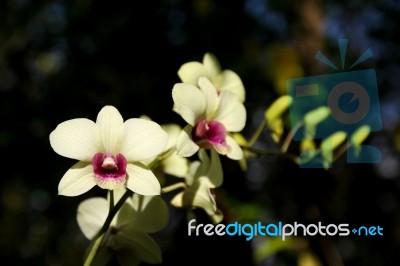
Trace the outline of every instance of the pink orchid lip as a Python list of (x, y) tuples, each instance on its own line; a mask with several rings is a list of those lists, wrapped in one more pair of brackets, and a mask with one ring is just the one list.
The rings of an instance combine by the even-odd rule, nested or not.
[(217, 121), (207, 121), (203, 119), (198, 122), (195, 126), (192, 131), (192, 137), (193, 141), (197, 143), (200, 147), (204, 148), (219, 147), (223, 147), (227, 146), (226, 141), (227, 132), (223, 124)]
[(100, 187), (108, 189), (112, 189), (117, 187), (117, 186), (125, 184), (127, 174), (126, 172), (127, 162), (125, 158), (122, 154), (112, 155), (110, 154), (96, 153), (92, 160), (93, 171), (95, 175), (96, 182)]

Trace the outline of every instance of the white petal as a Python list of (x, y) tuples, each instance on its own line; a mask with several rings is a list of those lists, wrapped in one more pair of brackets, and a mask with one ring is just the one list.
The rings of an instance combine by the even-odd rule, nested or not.
[(239, 100), (237, 96), (231, 92), (225, 91), (220, 94), (220, 102), (217, 117), (216, 115), (215, 119), (223, 124), (228, 132), (237, 132), (241, 131), (244, 127), (246, 122), (246, 110), (243, 104)]
[[(218, 187), (222, 184), (223, 178), (223, 173), (221, 164), (220, 159), (218, 154), (215, 150), (211, 150), (211, 159), (207, 154), (206, 150), (200, 148), (199, 153), (199, 157), (201, 161), (200, 167), (197, 168), (194, 174), (194, 178), (196, 179), (200, 178), (204, 179), (203, 182), (206, 182), (209, 188), (214, 188)], [(196, 168), (196, 165), (192, 166)]]
[(143, 195), (160, 195), (161, 189), (160, 184), (158, 180), (151, 170), (144, 165), (139, 163), (132, 164), (128, 163), (126, 170), (128, 174), (127, 188), (136, 193)]
[(177, 148), (177, 154), (184, 157), (189, 157), (193, 155), (199, 150), (199, 146), (193, 142), (190, 136), (191, 134), (192, 127), (190, 126), (186, 126), (181, 132), (178, 138), (177, 143), (176, 150)]
[(209, 79), (205, 77), (201, 77), (199, 80), (199, 85), (200, 89), (204, 96), (206, 107), (206, 114), (205, 114), (207, 119), (212, 117), (216, 111), (218, 107), (219, 101), (218, 93), (216, 89)]
[(124, 186), (119, 186), (119, 187), (109, 191), (107, 195), (107, 199), (110, 200), (110, 194), (112, 190), (114, 200), (114, 204), (115, 204), (120, 200), (127, 190)]
[(161, 125), (161, 127), (168, 135), (168, 143), (166, 148), (165, 149), (167, 150), (175, 147), (177, 139), (181, 131), (182, 130), (180, 126), (176, 124), (163, 124), (165, 125)]
[(207, 176), (210, 182), (209, 186), (212, 188), (218, 187), (222, 184), (223, 180), (223, 172), (219, 156), (217, 152), (211, 149), (211, 153), (210, 166), (207, 173)]
[(205, 68), (206, 68), (209, 74), (208, 78), (209, 77), (212, 81), (221, 71), (221, 68), (219, 63), (217, 59), (214, 55), (210, 53), (206, 53), (203, 58), (203, 64)]
[(243, 158), (243, 152), (239, 145), (237, 143), (231, 136), (227, 136), (226, 139), (226, 141), (227, 143), (230, 148), (227, 154), (227, 157), (234, 160), (239, 160)]
[(132, 223), (134, 216), (137, 215), (137, 211), (135, 210), (134, 209), (131, 203), (131, 198), (128, 198), (122, 206), (115, 217), (115, 225), (118, 227), (122, 227)]
[(204, 65), (199, 62), (190, 62), (183, 64), (178, 71), (178, 75), (179, 77), (183, 83), (188, 83), (197, 86), (198, 80), (201, 76), (209, 76), (209, 74), (207, 70), (204, 66)]
[(174, 196), (170, 202), (172, 206), (180, 208), (184, 207), (183, 204), (183, 198), (184, 192), (180, 192), (178, 193)]
[(83, 234), (89, 239), (93, 239), (95, 235), (96, 235), (103, 225), (107, 217), (109, 209), (109, 204), (105, 198), (97, 197), (93, 198), (87, 199), (81, 202), (78, 207), (77, 212), (77, 221), (80, 228)]
[(230, 70), (224, 70), (220, 76), (219, 77), (219, 88), (218, 86), (219, 91), (230, 91), (237, 95), (239, 98), (240, 102), (244, 102), (245, 100), (245, 89), (243, 84), (239, 76), (234, 72)]
[(134, 219), (132, 221), (132, 225), (136, 230), (148, 233), (154, 233), (161, 230), (167, 225), (168, 219), (168, 209), (166, 204), (164, 200), (159, 196), (144, 196), (136, 194), (132, 198), (132, 205), (137, 213), (133, 217), (129, 217)]
[(188, 186), (191, 186), (196, 178), (198, 178), (198, 174), (201, 170), (200, 169), (201, 165), (202, 165), (200, 161), (194, 161), (190, 163), (189, 170), (185, 178), (185, 181)]
[(98, 125), (99, 133), (102, 142), (103, 152), (109, 152), (115, 154), (119, 152), (122, 143), (124, 131), (124, 125), (122, 116), (116, 108), (112, 106), (106, 106), (102, 108), (97, 117), (96, 124)]
[(80, 195), (88, 191), (97, 184), (96, 183), (92, 165), (85, 162), (78, 162), (69, 169), (64, 175), (60, 181), (58, 188), (58, 194), (66, 196), (75, 196)]
[(96, 124), (92, 121), (88, 119), (83, 118), (79, 118), (66, 121), (58, 125), (55, 130), (52, 131), (50, 135), (50, 143), (55, 152), (65, 157), (82, 161), (91, 161), (95, 153), (99, 151), (97, 143), (96, 130)]
[(157, 123), (143, 119), (133, 118), (135, 119), (130, 119), (125, 122), (125, 131), (123, 145), (120, 153), (124, 155), (128, 162), (135, 162), (145, 160), (157, 155), (164, 151), (168, 141), (168, 135)]
[[(218, 223), (222, 220), (223, 216), (221, 212), (217, 208), (215, 200), (211, 194), (210, 189), (207, 184), (203, 182), (199, 178), (198, 182), (196, 182), (184, 192), (182, 198), (181, 197), (183, 207), (196, 208), (202, 208), (210, 217), (214, 223)], [(179, 198), (176, 199), (179, 200)]]
[(200, 166), (197, 170), (195, 174), (195, 178), (201, 177), (202, 176), (206, 176), (208, 171), (210, 167), (210, 159), (205, 149), (200, 149), (198, 153), (199, 158), (201, 162)]
[[(203, 209), (207, 210), (207, 212), (216, 211), (217, 207), (216, 208), (216, 203), (213, 196), (211, 195), (210, 188), (205, 184), (207, 183), (199, 182), (198, 181), (197, 185), (191, 186), (194, 188), (188, 190), (188, 198), (190, 198), (190, 193), (194, 193), (194, 197), (191, 201), (192, 206), (204, 208)], [(184, 197), (184, 201), (186, 199), (185, 198), (186, 194)]]
[(199, 119), (203, 116), (206, 108), (206, 103), (203, 95), (201, 91), (196, 87), (190, 84), (179, 83), (174, 85), (172, 92), (172, 96), (174, 101), (174, 111), (180, 114), (185, 121), (189, 124), (193, 126), (197, 121)]
[(189, 160), (175, 153), (174, 153), (171, 155), (166, 159), (162, 162), (163, 168), (165, 173), (178, 177), (185, 177), (188, 171), (189, 167)]

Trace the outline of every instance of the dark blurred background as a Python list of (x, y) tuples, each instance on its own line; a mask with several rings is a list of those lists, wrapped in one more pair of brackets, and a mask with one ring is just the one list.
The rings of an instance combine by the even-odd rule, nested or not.
[[(261, 121), (265, 110), (274, 99), (285, 93), (285, 82), (289, 78), (336, 72), (313, 58), (319, 49), (338, 65), (340, 61), (337, 38), (349, 38), (347, 67), (369, 47), (375, 55), (354, 69), (374, 68), (377, 74), (384, 130), (371, 134), (367, 141), (382, 150), (382, 163), (349, 165), (340, 157), (331, 170), (301, 169), (283, 156), (268, 156), (249, 159), (247, 173), (242, 173), (237, 163), (223, 159), (225, 175), (224, 186), (217, 191), (219, 207), (226, 213), (224, 222), (241, 221), (324, 223), (348, 223), (355, 226), (379, 225), (384, 228), (384, 237), (298, 237), (284, 243), (272, 238), (259, 238), (249, 243), (243, 238), (187, 237), (187, 225), (184, 212), (171, 208), (170, 225), (156, 237), (164, 253), (164, 265), (220, 264), (227, 265), (398, 265), (400, 258), (400, 166), (399, 161), (400, 139), (400, 49), (398, 36), (400, 28), (400, 2), (395, 0), (378, 1), (258, 0), (229, 1), (225, 0), (192, 0), (131, 1), (129, 5), (122, 1), (2, 0), (0, 4), (0, 109), (2, 121), (0, 125), (1, 174), (0, 197), (0, 255), (3, 261), (11, 261), (11, 265), (80, 265), (84, 251), (89, 243), (80, 232), (75, 219), (76, 209), (80, 201), (90, 196), (105, 194), (98, 187), (86, 194), (72, 198), (57, 196), (57, 186), (61, 176), (75, 161), (57, 155), (50, 147), (48, 135), (60, 123), (71, 118), (84, 117), (94, 120), (100, 109), (106, 104), (115, 105), (126, 119), (146, 114), (160, 124), (173, 122), (183, 125), (182, 119), (172, 111), (171, 88), (179, 81), (176, 70), (187, 61), (201, 61), (205, 51), (214, 53), (224, 69), (233, 69), (242, 79), (247, 92), (246, 106), (249, 120), (243, 133), (248, 138)], [(256, 145), (266, 148), (278, 148), (266, 131)], [(199, 221), (209, 222), (203, 212), (198, 212)], [(296, 151), (296, 142), (290, 149)]]

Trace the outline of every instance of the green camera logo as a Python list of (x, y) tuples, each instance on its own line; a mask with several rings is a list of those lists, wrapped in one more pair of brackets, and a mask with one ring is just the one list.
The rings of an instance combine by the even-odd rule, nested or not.
[[(287, 93), (294, 99), (290, 108), (290, 114), (291, 126), (295, 127), (304, 117), (309, 112), (323, 106), (329, 107), (329, 116), (320, 123), (312, 134), (306, 132), (306, 130), (298, 130), (294, 136), (294, 140), (298, 141), (308, 139), (324, 139), (339, 131), (345, 132), (347, 136), (351, 136), (357, 129), (363, 126), (368, 126), (371, 132), (381, 131), (382, 127), (382, 122), (375, 69), (349, 71), (354, 67), (372, 56), (370, 48), (362, 54), (349, 68), (345, 69), (345, 61), (347, 45), (347, 39), (339, 39), (339, 47), (341, 56), (342, 72), (330, 74), (292, 79), (287, 81)], [(348, 144), (347, 157), (347, 163), (377, 163), (381, 161), (381, 153), (376, 147), (369, 145), (362, 145), (356, 149)], [(303, 160), (300, 166), (304, 168), (319, 168), (326, 167), (326, 158), (321, 158), (326, 155), (309, 156), (311, 151), (301, 153), (299, 158), (311, 158), (307, 160)], [(339, 68), (320, 52), (316, 53), (316, 59), (336, 70)], [(328, 167), (331, 167), (330, 162)]]

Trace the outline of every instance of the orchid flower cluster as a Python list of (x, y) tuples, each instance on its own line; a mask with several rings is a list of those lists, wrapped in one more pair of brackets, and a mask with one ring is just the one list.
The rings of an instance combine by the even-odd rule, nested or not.
[[(282, 149), (276, 152), (256, 150), (253, 146), (264, 130), (268, 128), (274, 141), (279, 142), (284, 132), (284, 114), (291, 104), (291, 96), (280, 96), (266, 111), (264, 120), (248, 141), (240, 133), (246, 125), (245, 90), (241, 78), (231, 70), (222, 70), (214, 54), (206, 53), (202, 62), (189, 62), (182, 65), (177, 73), (181, 81), (172, 87), (173, 111), (180, 115), (187, 124), (183, 128), (175, 124), (160, 125), (146, 117), (124, 119), (115, 107), (108, 105), (101, 109), (95, 122), (85, 118), (72, 119), (61, 123), (50, 133), (50, 143), (55, 152), (62, 156), (78, 161), (62, 177), (58, 187), (58, 195), (77, 196), (85, 193), (97, 186), (107, 191), (106, 197), (89, 198), (80, 203), (77, 210), (77, 222), (84, 236), (92, 241), (85, 256), (84, 265), (106, 265), (113, 257), (122, 265), (137, 265), (142, 262), (154, 264), (162, 262), (162, 251), (151, 234), (158, 232), (165, 228), (169, 220), (167, 204), (161, 194), (176, 192), (169, 203), (175, 207), (184, 209), (190, 212), (195, 209), (203, 209), (213, 223), (220, 223), (223, 219), (223, 214), (218, 208), (216, 200), (215, 189), (223, 185), (223, 168), (221, 164), (220, 155), (239, 162), (246, 171), (246, 159), (253, 156), (269, 154), (286, 154), (293, 134), (289, 133), (282, 145)], [(179, 182), (165, 186), (161, 174), (175, 176)], [(312, 118), (306, 123), (315, 125), (324, 118)], [(296, 163), (299, 158), (292, 156)]]

